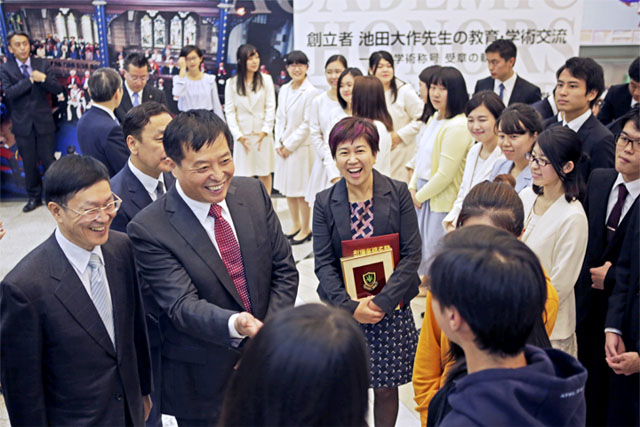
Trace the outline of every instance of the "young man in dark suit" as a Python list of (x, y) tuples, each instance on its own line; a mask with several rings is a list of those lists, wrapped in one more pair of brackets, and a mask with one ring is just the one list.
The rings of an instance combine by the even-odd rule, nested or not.
[(640, 102), (640, 57), (637, 57), (630, 65), (628, 70), (629, 82), (625, 84), (614, 85), (610, 87), (605, 98), (597, 118), (605, 125), (608, 125), (629, 111), (632, 107)]
[(234, 167), (231, 149), (233, 142), (228, 126), (214, 113), (202, 109), (178, 114), (165, 129), (163, 141), (166, 154), (175, 164), (173, 172), (178, 181), (167, 194), (137, 214), (126, 228), (133, 242), (136, 261), (141, 278), (151, 290), (162, 312), (160, 322), (164, 341), (162, 345), (162, 412), (176, 416), (179, 425), (215, 425), (219, 415), (226, 383), (239, 357), (236, 347), (246, 337), (252, 337), (260, 328), (265, 317), (295, 303), (298, 283), (298, 275), (289, 244), (263, 185), (253, 178), (234, 177)]
[(166, 105), (165, 93), (148, 83), (149, 67), (148, 60), (142, 53), (136, 52), (129, 53), (124, 61), (124, 88), (122, 100), (120, 104), (115, 110), (115, 114), (119, 121), (123, 124), (127, 112), (132, 108), (146, 102), (155, 101)]
[(491, 76), (477, 81), (475, 88), (474, 93), (484, 90), (491, 90), (498, 94), (506, 106), (518, 102), (528, 104), (533, 104), (541, 99), (541, 90), (536, 86), (517, 75), (513, 69), (516, 59), (517, 50), (515, 45), (511, 40), (500, 39), (491, 43), (485, 50), (489, 69)]
[(604, 326), (608, 301), (616, 282), (616, 267), (622, 243), (630, 225), (631, 212), (638, 207), (638, 195), (640, 195), (640, 114), (636, 112), (625, 115), (623, 130), (616, 142), (615, 169), (597, 169), (592, 172), (583, 206), (589, 219), (589, 238), (587, 251), (580, 277), (576, 285), (578, 357), (589, 373), (586, 390), (587, 408), (587, 424), (592, 425), (606, 425), (608, 390), (611, 369), (606, 364), (603, 345), (604, 337)]
[(144, 314), (130, 240), (123, 233), (109, 232), (109, 226), (119, 206), (119, 201), (110, 190), (107, 170), (99, 161), (87, 156), (72, 155), (64, 157), (52, 165), (45, 175), (44, 194), (48, 209), (57, 223), (56, 231), (44, 242), (22, 259), (3, 280), (0, 316), (0, 366), (3, 392), (11, 425), (107, 425), (111, 426), (142, 425), (151, 405), (149, 394), (152, 388), (151, 369)]
[(47, 98), (47, 93), (55, 96), (64, 90), (56, 79), (47, 61), (30, 55), (31, 49), (29, 35), (23, 32), (15, 32), (8, 36), (8, 49), (14, 55), (0, 69), (0, 78), (13, 123), (13, 131), (20, 154), (23, 160), (26, 188), (29, 199), (22, 211), (29, 212), (42, 205), (42, 183), (37, 164), (41, 162), (45, 171), (54, 162), (55, 138), (55, 126), (50, 102)]
[(555, 116), (545, 121), (545, 127), (564, 126), (574, 130), (583, 143), (583, 151), (586, 155), (586, 159), (578, 167), (586, 183), (592, 170), (599, 168), (614, 168), (614, 161), (615, 145), (613, 135), (592, 113), (591, 109), (604, 89), (604, 76), (602, 67), (591, 58), (574, 57), (569, 59), (556, 71), (557, 81), (555, 92), (555, 98), (558, 109), (562, 114), (563, 119), (559, 122)]
[(77, 131), (78, 142), (82, 154), (89, 155), (101, 161), (107, 167), (110, 176), (114, 176), (125, 164), (129, 156), (129, 151), (124, 138), (121, 125), (114, 113), (115, 108), (120, 104), (123, 94), (122, 81), (117, 71), (111, 68), (102, 68), (95, 71), (89, 79), (89, 91), (94, 105), (78, 120)]

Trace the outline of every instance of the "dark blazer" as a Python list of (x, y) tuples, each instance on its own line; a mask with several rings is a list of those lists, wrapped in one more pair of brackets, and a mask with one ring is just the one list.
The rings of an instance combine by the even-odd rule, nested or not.
[(33, 82), (24, 77), (14, 58), (9, 58), (7, 62), (0, 67), (0, 78), (5, 99), (8, 104), (12, 121), (12, 132), (17, 136), (28, 136), (34, 127), (38, 134), (46, 134), (55, 132), (55, 126), (50, 102), (47, 98), (46, 93), (56, 95), (64, 90), (56, 79), (50, 65), (46, 60), (31, 56), (31, 68), (47, 74), (46, 80), (41, 83)]
[[(152, 203), (151, 197), (140, 181), (133, 173), (129, 167), (128, 161), (124, 166), (110, 181), (112, 191), (122, 199), (122, 204), (115, 217), (110, 228), (126, 233), (126, 227), (133, 217), (140, 211), (147, 206)], [(167, 191), (173, 186), (175, 179), (171, 173), (163, 173), (164, 180)]]
[(552, 108), (548, 100), (548, 96), (539, 101), (535, 102), (532, 106), (540, 115), (543, 121), (555, 116)]
[(4, 397), (12, 425), (95, 425), (125, 425), (125, 413), (127, 409), (135, 426), (144, 426), (144, 417), (142, 396), (150, 393), (152, 386), (149, 353), (144, 316), (130, 242), (126, 235), (112, 231), (102, 248), (114, 313), (116, 351), (84, 286), (58, 244), (54, 234), (29, 254), (2, 280), (0, 362)]
[[(585, 182), (587, 182), (592, 170), (599, 168), (613, 168), (615, 159), (615, 144), (613, 135), (595, 116), (591, 115), (580, 128), (577, 134), (583, 143), (583, 151), (588, 157), (582, 164), (578, 166)], [(554, 116), (544, 122), (546, 129), (556, 126), (561, 126), (562, 122), (558, 121)]]
[[(211, 420), (218, 418), (226, 383), (238, 358), (229, 335), (228, 322), (230, 315), (244, 310), (240, 297), (228, 272), (212, 242), (200, 223), (174, 187), (161, 198), (138, 213), (128, 225), (127, 230), (133, 242), (139, 272), (146, 285), (151, 288), (158, 304), (163, 310), (161, 322), (163, 336), (162, 411), (180, 418)], [(264, 188), (255, 178), (233, 177), (227, 194), (226, 201), (234, 223), (244, 263), (253, 314), (260, 320), (284, 308), (293, 306), (297, 293), (298, 275), (289, 243), (282, 231), (280, 223)]]
[(107, 167), (111, 178), (122, 169), (129, 157), (130, 153), (123, 134), (122, 128), (106, 111), (93, 107), (86, 111), (78, 122), (77, 129), (77, 136), (81, 154), (89, 155), (99, 160)]
[(631, 105), (632, 97), (629, 91), (629, 83), (626, 84), (614, 85), (610, 87), (604, 100), (597, 117), (605, 126), (623, 115), (631, 109)]
[[(387, 177), (373, 170), (373, 217), (374, 236), (399, 233), (401, 258), (386, 286), (373, 300), (385, 313), (390, 314), (401, 301), (407, 304), (418, 294), (419, 279), (417, 271), (421, 258), (421, 239), (418, 228), (416, 212), (406, 184)], [(359, 303), (351, 299), (345, 289), (340, 260), (342, 254), (341, 241), (352, 239), (350, 224), (350, 208), (345, 178), (343, 178), (331, 187), (319, 193), (314, 204), (313, 227), (313, 245), (315, 257), (315, 272), (319, 280), (318, 293), (322, 299), (332, 305), (341, 307), (353, 313)]]
[[(508, 104), (519, 103), (532, 104), (541, 100), (541, 93), (540, 88), (527, 81), (518, 75)], [(491, 76), (477, 81), (474, 92), (474, 94), (483, 90), (494, 90), (494, 80)]]
[[(167, 105), (164, 92), (147, 83), (143, 90), (141, 103), (151, 101), (155, 101), (165, 105)], [(133, 106), (129, 93), (123, 83), (123, 97), (121, 102), (114, 112), (120, 123), (123, 123), (127, 113)]]

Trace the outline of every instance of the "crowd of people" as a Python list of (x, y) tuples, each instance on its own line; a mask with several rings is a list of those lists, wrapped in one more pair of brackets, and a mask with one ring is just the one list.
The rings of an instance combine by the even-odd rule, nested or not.
[[(3, 278), (0, 305), (0, 373), (9, 416), (13, 425), (159, 425), (163, 414), (175, 415), (179, 426), (246, 425), (367, 425), (368, 389), (373, 389), (373, 423), (378, 427), (395, 425), (399, 408), (398, 386), (412, 382), (422, 425), (638, 425), (640, 360), (638, 334), (640, 146), (640, 57), (629, 65), (629, 84), (610, 87), (597, 116), (593, 112), (605, 89), (603, 68), (591, 58), (571, 57), (557, 70), (554, 93), (541, 100), (541, 90), (514, 72), (517, 50), (511, 40), (496, 40), (485, 49), (491, 77), (478, 81), (471, 97), (462, 73), (456, 67), (431, 65), (418, 75), (419, 91), (395, 75), (393, 55), (383, 50), (372, 53), (366, 70), (350, 67), (345, 57), (333, 54), (324, 65), (328, 91), (317, 90), (308, 79), (309, 60), (303, 51), (292, 51), (284, 58), (290, 80), (275, 93), (272, 77), (260, 72), (260, 52), (251, 44), (238, 47), (236, 75), (226, 81), (224, 106), (220, 103), (215, 80), (201, 70), (203, 53), (196, 45), (182, 48), (172, 89), (181, 112), (174, 117), (166, 107), (163, 93), (147, 84), (149, 66), (145, 55), (131, 52), (123, 61), (124, 78), (111, 67), (94, 71), (87, 82), (93, 105), (80, 118), (77, 130), (82, 155), (67, 155), (54, 162), (47, 96), (64, 90), (42, 59), (32, 56), (28, 35), (16, 32), (8, 37), (12, 58), (0, 70), (18, 147), (24, 160), (29, 198), (25, 213), (45, 203), (57, 225), (55, 232)], [(398, 258), (382, 289), (356, 299), (346, 291), (343, 243), (396, 234)], [(318, 295), (325, 304), (295, 306), (299, 277), (291, 247), (312, 241)], [(284, 230), (271, 202), (273, 189), (286, 198), (292, 228)], [(427, 301), (422, 328), (417, 330), (410, 302), (421, 294)], [(37, 162), (47, 171), (41, 179)]]

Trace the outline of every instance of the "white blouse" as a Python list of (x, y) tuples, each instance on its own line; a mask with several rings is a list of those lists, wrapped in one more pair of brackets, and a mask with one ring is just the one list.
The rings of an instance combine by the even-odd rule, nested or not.
[(173, 77), (173, 84), (172, 95), (178, 98), (178, 109), (181, 111), (187, 111), (195, 109), (204, 109), (215, 112), (221, 119), (225, 119), (218, 95), (217, 85), (215, 76), (208, 74), (204, 74), (200, 80), (194, 80), (177, 75)]

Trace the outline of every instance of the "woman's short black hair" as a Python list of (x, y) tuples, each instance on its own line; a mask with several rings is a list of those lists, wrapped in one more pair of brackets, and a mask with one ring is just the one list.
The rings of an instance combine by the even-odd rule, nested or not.
[(505, 109), (505, 105), (498, 95), (494, 91), (488, 90), (484, 90), (474, 94), (468, 102), (465, 108), (465, 115), (469, 115), (474, 110), (482, 105), (486, 107), (495, 119), (497, 120)]
[(528, 246), (506, 231), (490, 226), (476, 225), (457, 229), (443, 237), (430, 268), (430, 291), (442, 309), (454, 306), (473, 332), (478, 348), (501, 357), (517, 355), (522, 351), (536, 323), (540, 322), (547, 297), (545, 277), (538, 258)]
[[(560, 126), (555, 126), (544, 131), (537, 138), (536, 143), (545, 156), (550, 162), (559, 178), (562, 182), (565, 193), (565, 199), (569, 202), (577, 199), (581, 199), (584, 189), (584, 184), (582, 176), (578, 169), (579, 164), (584, 160), (583, 145), (582, 141), (573, 130)], [(574, 167), (570, 172), (565, 174), (562, 169), (568, 161), (573, 161)], [(533, 189), (536, 194), (543, 194), (543, 188), (534, 184)]]
[(428, 92), (434, 76), (439, 72), (442, 67), (438, 65), (432, 65), (422, 70), (419, 76), (419, 80), (424, 83), (427, 89), (427, 99), (424, 106), (423, 112), (419, 120), (426, 123), (430, 117), (434, 114), (436, 110), (431, 103)]
[(198, 56), (198, 57), (203, 58), (203, 54), (202, 50), (198, 47), (194, 45), (185, 45), (180, 51), (179, 57), (185, 57), (189, 55), (190, 53), (195, 51)]
[(432, 84), (438, 84), (444, 86), (447, 90), (447, 102), (446, 109), (447, 119), (463, 113), (469, 98), (464, 78), (458, 69), (454, 67), (447, 66), (441, 68), (434, 76), (432, 80)]
[(109, 182), (110, 177), (106, 166), (98, 160), (90, 156), (80, 155), (73, 154), (61, 157), (50, 166), (44, 176), (44, 187), (43, 191), (44, 195), (45, 203), (54, 202), (61, 206), (66, 204), (74, 195), (80, 191), (90, 187), (101, 181), (105, 181)]
[(362, 331), (352, 317), (342, 310), (318, 304), (309, 304), (282, 310), (266, 321), (263, 327), (247, 345), (239, 366), (232, 376), (223, 406), (220, 425), (233, 426), (365, 426), (368, 407), (367, 391), (369, 384), (368, 352)]
[(347, 109), (347, 103), (341, 95), (339, 90), (343, 79), (345, 76), (350, 75), (355, 78), (356, 77), (363, 76), (363, 73), (357, 68), (353, 67), (349, 67), (344, 70), (339, 77), (337, 83), (337, 95), (338, 101), (340, 105), (343, 109)]
[(375, 156), (379, 151), (379, 134), (375, 125), (371, 119), (352, 116), (341, 119), (332, 129), (329, 136), (329, 145), (333, 159), (335, 159), (338, 146), (343, 142), (348, 141), (353, 141), (359, 138), (364, 138)]
[(394, 71), (394, 76), (391, 80), (390, 84), (390, 88), (392, 93), (392, 103), (396, 103), (398, 88), (395, 75), (395, 69), (393, 56), (387, 51), (381, 50), (372, 53), (369, 58), (369, 68), (371, 71), (372, 75), (374, 75), (379, 65), (379, 61), (383, 59), (390, 63), (391, 66)]
[(505, 108), (497, 120), (496, 127), (503, 133), (509, 135), (523, 135), (527, 133), (531, 135), (543, 132), (543, 125), (540, 116), (536, 110), (529, 105), (521, 103), (514, 103)]
[(167, 126), (164, 132), (163, 139), (163, 144), (166, 155), (179, 165), (184, 158), (186, 149), (198, 152), (203, 146), (213, 144), (221, 133), (225, 137), (230, 151), (233, 152), (233, 138), (226, 123), (214, 112), (203, 109), (197, 109), (179, 113)]
[(309, 60), (306, 54), (299, 50), (294, 50), (285, 56), (284, 60), (286, 65), (296, 64), (309, 65)]
[(347, 60), (343, 55), (337, 54), (336, 55), (332, 55), (326, 60), (325, 65), (325, 69), (332, 63), (337, 61), (340, 62), (346, 69), (348, 66)]

